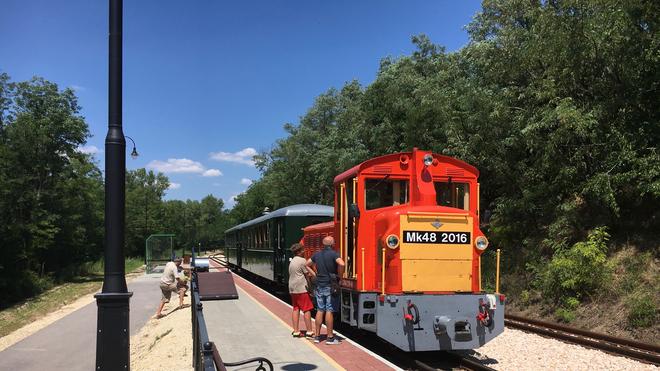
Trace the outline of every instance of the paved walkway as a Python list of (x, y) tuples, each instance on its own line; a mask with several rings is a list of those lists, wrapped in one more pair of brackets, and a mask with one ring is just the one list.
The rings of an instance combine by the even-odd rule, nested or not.
[[(224, 362), (233, 362), (262, 355), (272, 361), (276, 370), (285, 370), (289, 371), (308, 370), (322, 371), (329, 370), (380, 370), (399, 369), (392, 364), (336, 333), (342, 341), (340, 345), (315, 344), (309, 340), (291, 337), (291, 307), (272, 296), (239, 276), (233, 275), (239, 294), (239, 300), (203, 301), (203, 311), (210, 340), (217, 345)], [(214, 269), (218, 267), (215, 263), (211, 263)], [(241, 370), (254, 369), (254, 365), (252, 368), (241, 368)]]
[[(0, 370), (32, 371), (43, 370), (89, 371), (95, 369), (96, 336), (97, 306), (95, 302), (77, 310), (28, 337), (0, 352)], [(158, 286), (160, 275), (143, 275), (128, 283), (129, 291), (133, 292), (130, 302), (130, 327), (131, 335), (135, 335), (155, 312), (161, 295)]]
[[(313, 370), (324, 371), (341, 369), (336, 363), (324, 356), (323, 352), (316, 352), (312, 347), (309, 340), (291, 338), (291, 331), (287, 326), (280, 323), (242, 289), (238, 286), (239, 300), (213, 301), (203, 301), (203, 308), (210, 340), (214, 341), (218, 347), (224, 362), (234, 362), (259, 356), (267, 357), (273, 363), (276, 370)], [(253, 364), (250, 369), (255, 369)]]

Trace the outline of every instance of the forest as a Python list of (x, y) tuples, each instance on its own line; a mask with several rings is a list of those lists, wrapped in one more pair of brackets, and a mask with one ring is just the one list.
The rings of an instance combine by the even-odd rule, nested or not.
[(660, 34), (660, 3), (651, 1), (486, 1), (467, 29), (471, 41), (459, 51), (449, 52), (422, 34), (411, 38), (417, 49), (409, 55), (382, 58), (376, 80), (364, 87), (355, 80), (321, 94), (298, 122), (284, 125), (288, 135), (255, 158), (263, 177), (242, 194), (231, 213), (239, 220), (248, 220), (265, 207), (274, 208), (304, 202), (332, 204), (332, 178), (352, 166), (374, 156), (420, 148), (462, 159), (480, 169), (482, 215), (493, 215), (484, 229), (493, 243), (482, 263), (488, 277), (486, 286), (492, 288), (493, 249), (501, 248), (508, 278), (503, 279), (504, 291), (512, 295), (512, 302), (524, 308), (538, 306), (566, 323), (575, 319), (584, 303), (609, 302), (613, 296), (623, 297), (628, 327), (649, 326), (658, 318), (660, 279), (657, 273), (660, 220), (660, 108)]
[[(144, 237), (157, 232), (177, 233), (179, 244), (220, 244), (226, 227), (259, 216), (266, 206), (272, 210), (295, 203), (331, 204), (333, 176), (373, 156), (419, 148), (459, 158), (480, 169), (482, 213), (493, 215), (484, 226), (493, 248), (501, 248), (508, 278), (503, 280), (504, 288), (520, 308), (541, 306), (566, 323), (578, 318), (583, 304), (603, 300), (604, 295), (623, 294), (628, 327), (649, 327), (658, 319), (660, 280), (657, 269), (660, 222), (660, 108), (660, 34), (660, 4), (656, 1), (558, 1), (486, 0), (467, 28), (470, 41), (461, 49), (449, 52), (423, 34), (411, 37), (416, 50), (408, 55), (384, 57), (373, 81), (365, 86), (354, 80), (320, 95), (296, 123), (285, 123), (286, 135), (254, 158), (262, 176), (240, 195), (234, 208), (226, 211), (223, 200), (210, 196), (198, 201), (163, 201), (169, 183), (165, 176), (140, 169), (127, 172), (126, 256), (143, 255)], [(93, 159), (77, 150), (90, 137), (74, 92), (40, 78), (15, 83), (5, 74), (0, 76), (0, 241), (0, 289), (12, 300), (37, 293), (52, 280), (71, 273), (79, 262), (100, 259), (103, 241), (103, 178)], [(492, 274), (492, 250), (484, 260), (484, 271)]]
[[(80, 149), (90, 135), (73, 90), (69, 89), (59, 90), (57, 85), (42, 78), (21, 82), (12, 82), (6, 73), (1, 73), (0, 81), (0, 290), (3, 294), (0, 304), (2, 308), (77, 276), (85, 267), (85, 263), (102, 261), (104, 238), (104, 187), (102, 173), (93, 155), (83, 153)], [(145, 239), (152, 233), (176, 233), (176, 246), (189, 249), (194, 245), (217, 246), (224, 230), (228, 228), (230, 222), (222, 200), (210, 195), (199, 201), (163, 200), (170, 181), (161, 173), (139, 169), (126, 171), (126, 226), (124, 254), (128, 257), (143, 257), (145, 253)]]

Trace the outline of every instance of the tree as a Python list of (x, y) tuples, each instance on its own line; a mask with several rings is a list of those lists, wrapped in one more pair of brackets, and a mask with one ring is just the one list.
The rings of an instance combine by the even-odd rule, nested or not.
[(144, 244), (147, 237), (153, 233), (170, 233), (166, 231), (167, 227), (163, 222), (163, 211), (162, 200), (169, 185), (169, 181), (165, 175), (161, 173), (156, 173), (142, 168), (126, 172), (126, 224), (125, 251), (128, 256), (142, 256), (144, 253)]
[(548, 2), (510, 1), (486, 1), (468, 28), (471, 42), (464, 48), (450, 54), (423, 35), (412, 37), (418, 49), (408, 56), (383, 59), (376, 80), (365, 88), (352, 81), (339, 90), (330, 89), (318, 98), (297, 124), (286, 124), (287, 137), (277, 141), (271, 150), (258, 155), (257, 165), (263, 176), (239, 197), (231, 214), (237, 222), (255, 218), (265, 207), (276, 208), (300, 202), (332, 203), (332, 177), (362, 161), (383, 154), (422, 148), (459, 158), (478, 167), (481, 173), (481, 205), (494, 213), (487, 232), (495, 245), (506, 250), (515, 268), (525, 269), (526, 262), (544, 260), (586, 238), (590, 231), (606, 225), (614, 240), (653, 240), (653, 231), (660, 229), (660, 155), (657, 151), (660, 134), (660, 88), (660, 38), (658, 34), (660, 5), (653, 1), (627, 2), (601, 0)]
[(5, 294), (8, 302), (42, 289), (47, 282), (36, 278), (50, 272), (58, 273), (65, 267), (99, 255), (102, 243), (101, 229), (102, 217), (97, 208), (102, 202), (100, 173), (90, 157), (77, 150), (86, 140), (89, 135), (88, 128), (82, 116), (74, 93), (71, 89), (59, 90), (56, 84), (37, 77), (25, 82), (11, 83), (7, 74), (1, 74), (0, 79), (0, 177), (0, 243), (3, 248), (3, 259), (0, 265), (0, 288)]

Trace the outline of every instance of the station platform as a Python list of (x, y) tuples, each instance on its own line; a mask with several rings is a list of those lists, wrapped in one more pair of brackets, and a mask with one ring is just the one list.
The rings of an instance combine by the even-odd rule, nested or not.
[[(341, 341), (339, 345), (328, 345), (323, 342), (316, 344), (312, 341), (304, 338), (292, 338), (291, 333), (291, 306), (281, 301), (239, 276), (233, 275), (239, 298), (235, 300), (203, 301), (203, 308), (209, 339), (215, 343), (223, 360), (228, 363), (255, 357), (264, 357), (269, 359), (277, 370), (401, 370), (393, 364), (346, 338), (339, 333), (335, 332)], [(243, 370), (254, 369), (254, 363), (236, 368), (232, 370)], [(212, 270), (225, 270), (212, 263)], [(301, 330), (305, 328), (301, 315)], [(325, 327), (321, 332), (325, 335)]]

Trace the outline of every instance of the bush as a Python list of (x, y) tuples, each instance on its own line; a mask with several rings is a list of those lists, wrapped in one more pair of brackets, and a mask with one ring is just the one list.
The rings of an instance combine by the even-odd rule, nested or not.
[(579, 306), (580, 302), (577, 298), (571, 297), (569, 297), (564, 299), (564, 308), (571, 310), (573, 310), (577, 308)]
[(541, 275), (543, 293), (558, 302), (572, 298), (577, 300), (603, 287), (604, 283), (611, 281), (611, 270), (607, 263), (606, 253), (607, 249), (606, 241), (610, 238), (605, 227), (599, 227), (590, 232), (586, 241), (577, 243), (567, 250), (558, 250), (553, 256), (546, 269)]
[(14, 296), (10, 292), (11, 301), (19, 300), (23, 298), (32, 297), (41, 293), (51, 288), (54, 283), (51, 277), (47, 275), (41, 276), (34, 272), (29, 270), (27, 270), (17, 274), (14, 289)]
[(567, 323), (569, 323), (575, 320), (576, 316), (573, 310), (568, 309), (564, 308), (560, 308), (555, 311), (555, 315), (559, 321)]
[(652, 296), (648, 294), (638, 295), (632, 297), (627, 303), (627, 305), (629, 312), (627, 319), (630, 326), (634, 328), (649, 327), (654, 323), (658, 313), (658, 309)]
[(523, 290), (520, 294), (519, 298), (522, 305), (528, 305), (530, 302), (531, 296), (529, 291), (527, 290)]

